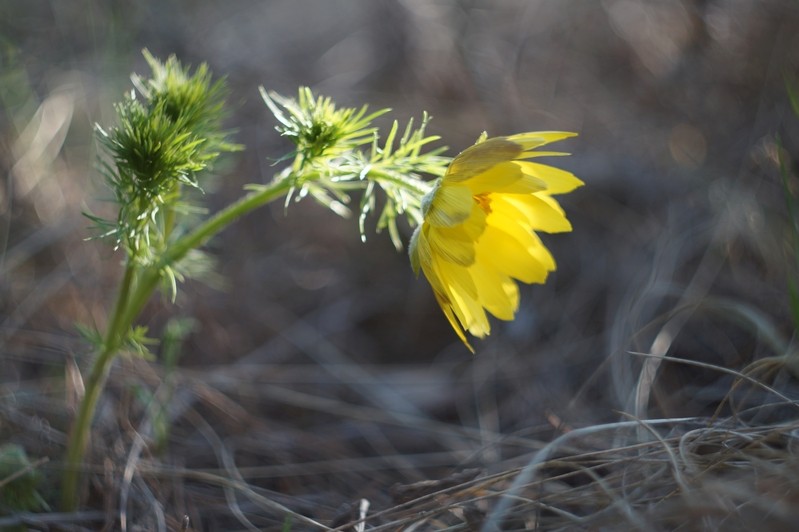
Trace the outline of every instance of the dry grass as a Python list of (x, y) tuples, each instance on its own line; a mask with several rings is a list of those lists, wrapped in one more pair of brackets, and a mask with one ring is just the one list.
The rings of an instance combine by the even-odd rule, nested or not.
[(533, 129), (569, 129), (581, 132), (564, 164), (588, 184), (564, 202), (575, 232), (547, 239), (560, 265), (550, 283), (525, 290), (518, 320), (497, 327), (473, 359), (452, 334), (423, 281), (417, 281), (383, 234), (359, 243), (354, 220), (339, 220), (311, 203), (263, 210), (238, 224), (212, 243), (226, 287), (185, 284), (176, 305), (153, 300), (144, 319), (157, 336), (174, 315), (197, 320), (175, 370), (159, 361), (125, 360), (116, 364), (100, 406), (86, 466), (86, 505), (77, 514), (19, 513), (0, 517), (0, 528), (22, 523), (32, 530), (792, 530), (799, 517), (799, 462), (796, 458), (799, 410), (794, 331), (787, 298), (790, 244), (776, 152), (776, 135), (792, 160), (799, 160), (799, 120), (790, 112), (782, 77), (799, 69), (799, 12), (791, 1), (671, 2), (506, 2), (491, 8), (479, 2), (384, 2), (345, 0), (327, 11), (314, 2), (179, 3), (169, 9), (154, 1), (113, 8), (95, 1), (85, 13), (56, 2), (34, 6), (21, 0), (0, 6), (0, 184), (0, 442), (22, 445), (42, 479), (38, 489), (47, 501), (56, 501), (62, 453), (87, 363), (86, 347), (74, 333), (74, 322), (103, 324), (116, 281), (119, 258), (100, 242), (86, 242), (82, 207), (103, 210), (93, 164), (92, 122), (106, 123), (131, 71), (144, 72), (141, 47), (163, 56), (174, 52), (187, 62), (209, 61), (214, 72), (228, 76), (238, 108), (232, 121), (248, 150), (229, 164), (209, 205), (213, 209), (238, 196), (244, 183), (269, 179), (271, 158), (286, 148), (274, 134), (256, 92), (259, 84), (290, 94), (305, 83), (345, 104), (390, 105), (400, 120), (430, 110), (433, 130), (454, 148), (466, 147), (484, 128), (497, 135)]
[[(782, 393), (768, 386), (771, 399), (758, 398), (755, 404), (740, 404), (733, 416), (622, 420), (572, 429), (551, 415), (550, 424), (507, 433), (463, 426), (419, 412), (404, 411), (342, 398), (357, 388), (366, 395), (375, 379), (361, 366), (336, 368), (342, 372), (360, 372), (357, 383), (337, 382), (315, 367), (239, 365), (211, 371), (182, 371), (174, 377), (175, 395), (168, 405), (169, 442), (166, 449), (158, 453), (154, 438), (155, 410), (137, 402), (132, 391), (137, 385), (161, 391), (166, 381), (150, 364), (131, 360), (119, 368), (99, 420), (89, 469), (91, 500), (108, 505), (104, 510), (67, 515), (43, 513), (0, 518), (0, 525), (23, 521), (36, 529), (70, 524), (87, 529), (125, 524), (132, 529), (178, 529), (183, 515), (207, 530), (279, 529), (287, 518), (295, 530), (352, 530), (362, 521), (368, 530), (598, 530), (711, 530), (790, 529), (797, 518), (797, 402), (781, 399)], [(63, 433), (36, 421), (44, 405), (18, 403), (3, 412), (6, 423), (26, 427), (23, 441), (31, 454), (43, 455), (63, 441)], [(441, 368), (404, 369), (399, 382), (446, 381)], [(40, 396), (44, 382), (37, 381), (29, 392)], [(366, 500), (368, 511), (361, 521), (360, 502)], [(58, 465), (52, 461), (39, 466), (46, 471)], [(25, 396), (28, 389), (17, 388), (16, 397)]]

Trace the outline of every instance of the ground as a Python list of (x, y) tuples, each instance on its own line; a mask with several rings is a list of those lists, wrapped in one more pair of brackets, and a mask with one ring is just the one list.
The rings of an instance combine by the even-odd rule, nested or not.
[[(0, 5), (0, 391), (0, 442), (20, 445), (43, 479), (38, 489), (52, 509), (32, 515), (9, 511), (0, 524), (24, 521), (33, 529), (180, 529), (185, 515), (192, 530), (272, 529), (317, 530), (358, 520), (364, 499), (367, 530), (502, 529), (705, 529), (790, 528), (796, 517), (796, 373), (789, 285), (797, 274), (788, 195), (796, 192), (799, 124), (786, 88), (799, 72), (799, 6), (787, 0), (579, 1), (309, 1), (75, 3), (9, 1)], [(586, 186), (561, 200), (575, 231), (544, 237), (559, 265), (547, 285), (523, 287), (520, 314), (513, 323), (494, 322), (492, 334), (470, 355), (449, 327), (424, 279), (415, 279), (405, 254), (396, 252), (386, 234), (358, 237), (357, 220), (340, 218), (311, 202), (270, 206), (242, 220), (207, 246), (217, 259), (218, 283), (187, 282), (176, 301), (155, 297), (142, 318), (156, 337), (174, 317), (194, 320), (175, 371), (161, 360), (123, 359), (115, 366), (95, 421), (83, 509), (76, 515), (55, 514), (56, 487), (66, 436), (90, 354), (74, 323), (104, 325), (119, 278), (121, 255), (89, 235), (82, 210), (102, 211), (107, 193), (96, 170), (93, 126), (114, 124), (113, 106), (131, 86), (129, 74), (148, 72), (141, 49), (196, 65), (204, 61), (230, 84), (230, 126), (246, 151), (226, 157), (205, 203), (214, 211), (239, 196), (245, 184), (268, 182), (289, 146), (276, 132), (257, 86), (292, 96), (303, 84), (343, 105), (393, 108), (379, 125), (431, 113), (430, 129), (453, 156), (480, 136), (555, 129), (580, 133), (562, 146), (573, 154), (556, 162), (585, 180)]]

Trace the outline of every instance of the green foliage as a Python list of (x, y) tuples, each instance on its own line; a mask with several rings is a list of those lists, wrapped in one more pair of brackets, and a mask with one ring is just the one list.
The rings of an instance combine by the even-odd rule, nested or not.
[(264, 101), (280, 124), (276, 129), (295, 144), (296, 148), (295, 170), (303, 167), (306, 163), (320, 158), (343, 153), (369, 143), (377, 130), (371, 126), (372, 120), (381, 115), (387, 113), (390, 109), (384, 109), (367, 115), (368, 107), (338, 109), (329, 97), (315, 97), (309, 87), (300, 87), (297, 100), (283, 97), (273, 92), (269, 93), (261, 86), (260, 91)]
[(78, 333), (85, 342), (89, 344), (92, 348), (96, 350), (101, 348), (103, 341), (102, 333), (94, 326), (88, 326), (79, 323), (75, 325)]
[[(443, 175), (451, 158), (439, 156), (445, 148), (422, 152), (423, 147), (440, 138), (425, 133), (430, 118), (425, 114), (419, 127), (415, 127), (412, 118), (402, 132), (396, 120), (381, 145), (378, 130), (371, 125), (373, 119), (390, 111), (386, 108), (367, 115), (367, 107), (338, 109), (329, 97), (314, 97), (309, 88), (300, 88), (298, 99), (285, 98), (260, 88), (263, 99), (280, 124), (276, 129), (283, 135), (291, 139), (296, 146), (293, 166), (283, 175), (292, 180), (292, 189), (286, 198), (287, 205), (292, 197), (298, 200), (310, 196), (339, 215), (349, 216), (352, 192), (360, 192), (359, 225), (362, 240), (366, 238), (365, 221), (369, 214), (380, 209), (376, 230), (387, 229), (398, 251), (403, 248), (397, 223), (398, 215), (405, 215), (413, 227), (422, 220), (420, 200), (430, 189), (429, 178)], [(383, 190), (384, 196), (378, 199), (377, 190)]]
[[(222, 152), (238, 150), (221, 128), (225, 90), (223, 81), (212, 82), (208, 66), (202, 65), (191, 74), (173, 56), (163, 64), (144, 51), (152, 72), (151, 78), (132, 77), (139, 94), (132, 92), (116, 107), (119, 124), (108, 130), (96, 127), (106, 158), (99, 164), (119, 208), (116, 221), (88, 214), (102, 236), (111, 238), (127, 253), (125, 272), (104, 333), (83, 327), (82, 332), (96, 352), (86, 382), (86, 391), (70, 433), (61, 488), (63, 510), (77, 509), (79, 476), (94, 413), (114, 359), (124, 350), (151, 359), (149, 347), (154, 344), (145, 327), (135, 325), (137, 318), (159, 283), (175, 298), (178, 281), (189, 275), (209, 276), (209, 260), (199, 247), (243, 215), (281, 197), (300, 199), (309, 195), (341, 215), (347, 215), (352, 193), (360, 193), (360, 227), (363, 238), (366, 217), (382, 203), (377, 230), (387, 229), (398, 249), (403, 248), (396, 222), (398, 215), (405, 215), (413, 226), (421, 222), (421, 200), (431, 187), (424, 176), (440, 177), (445, 171), (450, 159), (440, 156), (441, 149), (424, 153), (422, 148), (439, 137), (426, 136), (427, 115), (418, 128), (410, 121), (399, 138), (399, 125), (395, 122), (382, 145), (372, 121), (389, 110), (368, 113), (368, 108), (337, 108), (329, 97), (315, 97), (309, 89), (301, 87), (297, 101), (260, 90), (265, 102), (279, 122), (278, 131), (293, 142), (296, 150), (282, 160), (294, 160), (267, 185), (251, 185), (249, 194), (203, 220), (196, 215), (205, 213), (184, 192), (201, 189), (198, 177)], [(164, 408), (171, 398), (173, 384), (167, 375), (166, 398), (141, 395), (158, 409), (152, 417), (157, 439), (162, 446), (170, 432)], [(176, 361), (180, 343), (187, 329), (167, 330), (164, 346), (168, 374)], [(383, 190), (384, 196), (378, 199), (376, 191)]]
[[(799, 206), (799, 199), (797, 195), (796, 176), (792, 175), (787, 154), (779, 147), (779, 162), (784, 194), (789, 220), (789, 242), (791, 258), (791, 268), (787, 278), (790, 305), (794, 329), (799, 332), (799, 286), (796, 279), (799, 274)], [(799, 90), (795, 78), (786, 78), (786, 89), (794, 114), (799, 118)]]
[(787, 93), (793, 111), (795, 115), (799, 117), (799, 83), (797, 83), (797, 79), (793, 77), (786, 76), (786, 85)]
[(792, 177), (789, 171), (785, 159), (785, 155), (780, 153), (780, 164), (783, 187), (787, 208), (789, 215), (789, 239), (791, 250), (791, 270), (787, 278), (790, 306), (794, 329), (799, 331), (799, 286), (797, 283), (795, 275), (799, 272), (799, 230), (797, 226), (799, 222), (799, 218), (797, 218), (797, 199), (795, 195), (792, 191), (791, 183)]
[(376, 135), (369, 153), (352, 152), (349, 159), (345, 158), (341, 169), (353, 176), (368, 180), (368, 184), (363, 194), (359, 219), (359, 227), (362, 240), (365, 240), (365, 218), (378, 207), (374, 191), (377, 184), (384, 192), (386, 197), (377, 224), (377, 232), (387, 228), (392, 241), (399, 252), (403, 249), (396, 222), (398, 215), (406, 215), (412, 228), (422, 222), (421, 200), (431, 188), (429, 183), (422, 176), (438, 177), (443, 176), (451, 158), (439, 156), (446, 148), (442, 147), (422, 153), (421, 149), (431, 142), (439, 140), (439, 136), (426, 136), (425, 131), (430, 117), (425, 112), (419, 127), (414, 129), (413, 118), (409, 121), (395, 148), (394, 145), (399, 126), (396, 120), (381, 148)]
[(84, 326), (82, 332), (96, 350), (86, 382), (86, 391), (70, 433), (61, 488), (63, 509), (72, 511), (78, 506), (79, 467), (88, 441), (95, 409), (114, 359), (123, 351), (151, 359), (150, 347), (156, 342), (147, 336), (147, 327), (134, 325), (140, 312), (160, 283), (175, 299), (177, 282), (193, 272), (206, 272), (208, 268), (198, 264), (204, 257), (192, 251), (244, 212), (229, 213), (211, 223), (197, 219), (197, 214), (206, 212), (186, 198), (186, 190), (200, 190), (199, 173), (207, 170), (222, 152), (234, 151), (241, 148), (227, 141), (228, 133), (223, 130), (225, 85), (223, 80), (213, 82), (207, 65), (201, 65), (192, 73), (172, 56), (163, 64), (144, 51), (152, 72), (150, 78), (132, 76), (139, 93), (131, 92), (116, 107), (118, 124), (110, 129), (96, 128), (105, 158), (100, 161), (100, 168), (119, 208), (116, 221), (86, 214), (96, 224), (100, 237), (111, 237), (126, 253), (125, 272), (105, 330), (102, 334)]
[(11, 515), (15, 513), (44, 510), (49, 510), (48, 506), (37, 490), (40, 480), (40, 476), (35, 467), (30, 461), (24, 448), (16, 444), (5, 444), (0, 447), (0, 515)]
[(204, 140), (209, 155), (223, 151), (240, 151), (240, 146), (226, 142), (227, 133), (221, 129), (223, 119), (227, 116), (224, 105), (227, 92), (224, 77), (212, 83), (212, 75), (207, 65), (202, 63), (190, 77), (188, 71), (181, 66), (176, 57), (172, 55), (163, 65), (145, 49), (144, 55), (152, 71), (152, 79), (144, 79), (134, 74), (131, 80), (149, 103), (150, 108), (159, 109), (174, 122), (181, 122), (185, 128)]
[[(119, 348), (128, 354), (150, 360), (154, 359), (149, 347), (157, 345), (158, 341), (147, 336), (148, 328), (144, 326), (136, 326), (131, 328)], [(100, 331), (93, 327), (77, 324), (76, 328), (83, 339), (96, 350), (103, 350), (105, 341)]]
[(184, 317), (170, 319), (165, 328), (160, 356), (164, 369), (163, 384), (160, 395), (153, 404), (154, 411), (152, 415), (155, 446), (156, 450), (161, 451), (165, 450), (171, 429), (170, 420), (168, 414), (169, 406), (174, 395), (176, 382), (175, 373), (179, 359), (182, 353), (183, 342), (197, 327), (197, 321), (191, 318)]
[(100, 236), (113, 236), (117, 245), (124, 246), (130, 259), (145, 263), (151, 260), (156, 251), (164, 248), (176, 222), (182, 186), (201, 188), (196, 175), (208, 168), (221, 153), (241, 149), (226, 140), (228, 133), (221, 129), (224, 112), (225, 85), (223, 80), (212, 82), (208, 66), (203, 64), (192, 74), (172, 56), (163, 64), (145, 51), (145, 56), (152, 70), (152, 77), (147, 79), (134, 75), (132, 79), (140, 94), (132, 91), (116, 107), (118, 124), (109, 130), (96, 126), (98, 138), (108, 158), (100, 163), (100, 168), (120, 209), (115, 222), (88, 215), (99, 227)]
[(153, 361), (154, 357), (150, 350), (150, 346), (154, 346), (158, 343), (156, 339), (147, 336), (148, 328), (144, 326), (133, 326), (126, 337), (122, 348), (133, 355)]

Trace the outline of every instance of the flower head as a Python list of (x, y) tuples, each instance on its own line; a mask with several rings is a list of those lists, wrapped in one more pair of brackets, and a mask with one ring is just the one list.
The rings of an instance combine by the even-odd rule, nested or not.
[(570, 232), (571, 225), (553, 195), (567, 193), (583, 184), (570, 172), (526, 160), (542, 156), (567, 155), (559, 152), (534, 151), (538, 147), (576, 135), (564, 132), (534, 132), (482, 140), (455, 157), (444, 175), (422, 202), (424, 221), (417, 227), (410, 244), (410, 259), (415, 272), (424, 272), (444, 313), (462, 341), (473, 350), (466, 338), (465, 331), (481, 339), (490, 333), (490, 325), (485, 311), (502, 320), (512, 320), (518, 308), (519, 293), (516, 281), (527, 283), (544, 283), (549, 272), (555, 271), (555, 261), (535, 232)]
[(371, 143), (377, 130), (371, 124), (372, 120), (390, 110), (384, 109), (367, 114), (368, 106), (363, 106), (358, 110), (354, 108), (338, 108), (330, 97), (315, 97), (310, 88), (301, 86), (297, 99), (283, 97), (276, 93), (267, 91), (260, 86), (262, 98), (280, 124), (276, 129), (284, 136), (290, 139), (296, 146), (298, 157), (296, 163), (299, 168), (307, 162), (325, 156), (335, 156), (367, 144)]

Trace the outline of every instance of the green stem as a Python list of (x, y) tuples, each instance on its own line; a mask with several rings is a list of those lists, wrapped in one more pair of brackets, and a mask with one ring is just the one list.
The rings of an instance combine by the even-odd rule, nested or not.
[(134, 261), (128, 260), (125, 272), (101, 349), (93, 364), (85, 386), (86, 393), (79, 406), (77, 416), (72, 426), (67, 447), (66, 464), (62, 479), (61, 506), (66, 511), (74, 511), (77, 507), (79, 499), (80, 466), (83, 461), (94, 413), (111, 364), (127, 329), (122, 318), (128, 303), (135, 280), (136, 268)]
[(405, 189), (415, 195), (422, 196), (428, 193), (432, 188), (432, 182), (424, 181), (407, 176), (398, 176), (396, 173), (384, 171), (376, 168), (371, 168), (368, 173), (368, 177), (377, 182), (383, 181), (388, 182), (395, 186)]
[(291, 188), (293, 180), (285, 177), (273, 182), (246, 195), (213, 216), (190, 233), (181, 238), (168, 248), (158, 263), (159, 269), (173, 264), (181, 259), (192, 249), (199, 247), (234, 221), (244, 215), (266, 204), (283, 195)]
[(168, 247), (157, 263), (140, 271), (133, 260), (129, 260), (100, 352), (94, 361), (86, 385), (86, 392), (72, 426), (67, 448), (66, 463), (61, 486), (61, 506), (64, 511), (75, 511), (79, 503), (80, 468), (83, 461), (97, 404), (103, 390), (112, 364), (132, 325), (158, 285), (163, 269), (182, 259), (190, 250), (200, 246), (237, 219), (281, 196), (290, 189), (292, 179), (282, 178), (245, 196), (221, 211)]

